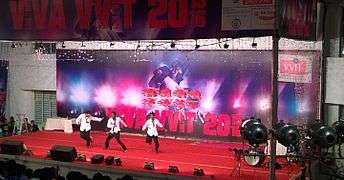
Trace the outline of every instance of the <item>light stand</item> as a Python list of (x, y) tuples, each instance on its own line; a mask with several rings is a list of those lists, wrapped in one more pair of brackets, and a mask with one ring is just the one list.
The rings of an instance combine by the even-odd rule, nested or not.
[(235, 176), (236, 172), (240, 178), (241, 174), (241, 161), (244, 150), (244, 147), (245, 143), (243, 139), (242, 141), (242, 145), (241, 149), (239, 149), (233, 148), (235, 149), (231, 149), (229, 150), (234, 151), (235, 155), (236, 165), (234, 169), (232, 170), (231, 175), (231, 176)]

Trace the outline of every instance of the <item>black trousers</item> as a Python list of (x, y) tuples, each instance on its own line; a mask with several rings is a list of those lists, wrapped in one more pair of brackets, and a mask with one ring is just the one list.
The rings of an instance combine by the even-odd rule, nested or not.
[(151, 144), (152, 140), (152, 138), (155, 144), (155, 149), (157, 153), (159, 150), (159, 145), (158, 136), (151, 136), (147, 135), (146, 138), (146, 143)]
[(116, 133), (109, 133), (106, 139), (105, 144), (105, 148), (109, 148), (109, 143), (112, 138), (115, 138), (117, 142), (122, 148), (123, 150), (127, 150), (127, 148), (124, 144), (120, 139), (120, 132)]
[(91, 139), (90, 134), (90, 130), (88, 131), (80, 131), (80, 137), (86, 141), (86, 145), (89, 147), (92, 140)]

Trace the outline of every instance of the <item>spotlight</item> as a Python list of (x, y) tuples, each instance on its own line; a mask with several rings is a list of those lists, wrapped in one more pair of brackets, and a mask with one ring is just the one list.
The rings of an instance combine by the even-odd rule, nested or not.
[(115, 44), (112, 42), (110, 42), (110, 47), (114, 46)]
[(86, 46), (82, 41), (81, 47), (86, 47)]
[(325, 125), (321, 123), (316, 123), (310, 128), (309, 133), (310, 136), (315, 144), (322, 148), (327, 148), (331, 147), (335, 145), (337, 141), (337, 137), (336, 130), (333, 128)]
[(173, 173), (179, 173), (179, 170), (177, 166), (170, 166), (169, 165), (168, 172)]
[(171, 48), (175, 48), (175, 46), (176, 44), (172, 41), (170, 45)]
[(61, 47), (63, 48), (67, 48), (66, 47), (64, 43), (63, 41)]
[(244, 120), (240, 128), (240, 133), (243, 138), (244, 139), (248, 141), (250, 145), (251, 145), (254, 147), (258, 147), (259, 145), (260, 144), (265, 143), (267, 142), (268, 134), (267, 128), (263, 125), (260, 119), (250, 118), (251, 119)]
[(230, 48), (229, 47), (229, 46), (226, 42), (223, 47), (226, 49)]
[(152, 162), (145, 162), (144, 167), (144, 169), (150, 170), (154, 170), (154, 163)]
[(340, 144), (344, 143), (344, 121), (340, 120), (341, 121), (338, 121), (334, 123), (333, 123), (332, 127), (336, 130), (337, 134), (338, 141), (336, 141)]
[(82, 154), (78, 154), (76, 158), (77, 162), (78, 161), (86, 162), (86, 155)]
[(196, 49), (200, 48), (200, 44), (199, 46), (197, 39), (196, 42), (195, 49)]
[(256, 148), (251, 148), (250, 150), (246, 151), (245, 150), (244, 161), (245, 161), (247, 165), (252, 166), (258, 166), (263, 162), (265, 157), (264, 152), (261, 151)]
[(112, 165), (114, 162), (114, 156), (109, 156), (105, 158), (105, 164), (108, 165)]
[[(122, 161), (119, 157), (115, 157), (114, 160), (116, 166), (121, 166), (122, 165)], [(154, 165), (153, 164), (153, 166), (154, 166)]]
[(205, 174), (203, 169), (199, 168), (194, 168), (194, 170), (193, 175), (196, 176), (204, 176)]
[(253, 40), (252, 45), (251, 43), (252, 48), (257, 48), (257, 43), (255, 42), (255, 38), (253, 38)]
[(15, 43), (12, 43), (11, 48), (16, 48), (16, 47)]
[(286, 146), (286, 147), (295, 146), (297, 145), (300, 139), (300, 135), (299, 131), (295, 125), (290, 124), (286, 124), (282, 121), (276, 125), (276, 133), (277, 139), (281, 145)]

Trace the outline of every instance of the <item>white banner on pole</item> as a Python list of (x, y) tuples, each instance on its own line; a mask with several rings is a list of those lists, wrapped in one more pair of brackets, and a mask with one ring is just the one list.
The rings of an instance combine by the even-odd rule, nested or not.
[(278, 80), (283, 82), (304, 83), (311, 83), (312, 81), (312, 60), (311, 56), (294, 55), (284, 54), (280, 54), (279, 57), (279, 67)]

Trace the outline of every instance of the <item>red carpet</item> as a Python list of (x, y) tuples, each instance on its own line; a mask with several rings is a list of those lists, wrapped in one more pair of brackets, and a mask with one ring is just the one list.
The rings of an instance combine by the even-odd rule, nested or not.
[[(160, 146), (160, 153), (155, 153), (154, 148), (154, 142), (151, 146), (145, 143), (145, 137), (141, 136), (127, 135), (121, 135), (121, 138), (128, 148), (128, 152), (125, 153), (121, 151), (120, 146), (112, 141), (109, 150), (102, 149), (107, 134), (100, 132), (91, 132), (94, 139), (92, 148), (86, 148), (85, 143), (79, 136), (78, 131), (71, 134), (67, 134), (60, 132), (43, 131), (43, 132), (30, 133), (16, 136), (0, 138), (0, 142), (10, 139), (24, 141), (27, 147), (33, 151), (34, 157), (41, 159), (45, 159), (48, 152), (53, 145), (63, 145), (76, 147), (78, 153), (86, 154), (88, 161), (95, 154), (118, 156), (122, 159), (123, 163), (122, 167), (113, 167), (137, 171), (144, 171), (143, 166), (145, 161), (151, 161), (155, 163), (156, 170), (148, 172), (159, 173), (167, 173), (168, 165), (177, 165), (180, 171), (179, 175), (192, 176), (193, 168), (198, 167), (204, 169), (206, 176), (215, 179), (227, 180), (230, 179), (268, 179), (269, 172), (267, 167), (249, 167), (242, 161), (240, 176), (238, 171), (233, 171), (237, 164), (234, 153), (228, 150), (228, 148), (241, 147), (242, 144), (226, 142), (199, 142), (188, 140), (179, 140), (163, 138), (159, 138)], [(281, 160), (279, 161), (283, 164), (281, 169), (277, 170), (277, 174), (278, 180), (284, 180), (293, 178), (300, 172), (300, 168), (295, 165), (288, 165)]]

